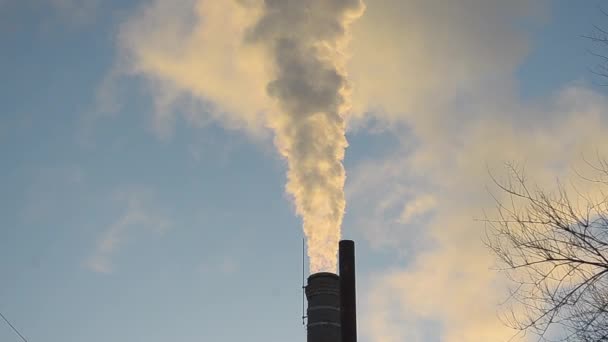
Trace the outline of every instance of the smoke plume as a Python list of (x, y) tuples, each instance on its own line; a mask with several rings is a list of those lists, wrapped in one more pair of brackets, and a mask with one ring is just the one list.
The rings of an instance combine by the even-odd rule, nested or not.
[(267, 85), (267, 92), (276, 102), (277, 110), (269, 119), (269, 124), (275, 133), (275, 144), (288, 163), (288, 179), (286, 190), (294, 199), (297, 213), (302, 217), (304, 231), (307, 237), (311, 272), (336, 270), (336, 257), (341, 225), (345, 207), (344, 185), (345, 181), (345, 171), (342, 163), (347, 145), (345, 134), (345, 114), (350, 110), (349, 89), (345, 69), (346, 56), (344, 51), (349, 35), (349, 25), (362, 14), (364, 6), (361, 0), (265, 0), (259, 21), (250, 30), (247, 37), (248, 41), (262, 45), (272, 63), (273, 80)]

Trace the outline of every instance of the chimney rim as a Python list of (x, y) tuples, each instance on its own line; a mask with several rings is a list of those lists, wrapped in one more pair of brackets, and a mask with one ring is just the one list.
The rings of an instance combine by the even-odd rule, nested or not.
[(307, 278), (310, 279), (308, 280), (322, 277), (325, 278), (329, 277), (332, 278), (339, 279), (339, 277), (337, 274), (330, 272), (319, 272), (317, 273), (312, 274)]

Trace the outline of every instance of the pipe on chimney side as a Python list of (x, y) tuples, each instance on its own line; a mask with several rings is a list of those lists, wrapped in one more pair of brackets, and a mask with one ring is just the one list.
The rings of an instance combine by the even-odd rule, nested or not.
[(341, 342), (340, 305), (340, 278), (335, 274), (326, 272), (314, 273), (308, 277), (308, 283), (305, 289), (306, 296), (308, 301), (307, 318), (307, 342)]
[(339, 243), (339, 251), (340, 305), (341, 339), (341, 342), (357, 342), (356, 304), (355, 253), (354, 240), (341, 240)]

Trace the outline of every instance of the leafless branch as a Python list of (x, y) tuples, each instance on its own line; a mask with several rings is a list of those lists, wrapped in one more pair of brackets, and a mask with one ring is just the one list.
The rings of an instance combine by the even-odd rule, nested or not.
[[(505, 321), (510, 326), (524, 332), (531, 332), (537, 335), (539, 341), (608, 341), (608, 208), (606, 197), (595, 202), (573, 185), (570, 194), (558, 181), (558, 191), (550, 193), (529, 185), (521, 169), (512, 164), (506, 164), (509, 175), (506, 181), (500, 181), (490, 174), (492, 180), (503, 196), (492, 195), (496, 203), (496, 215), (485, 218), (486, 229), (485, 242), (499, 260), (499, 268), (514, 284), (508, 301), (513, 307)], [(593, 170), (601, 173), (599, 178), (581, 178), (597, 187), (608, 186), (608, 163), (602, 159), (598, 164), (589, 164)], [(558, 339), (554, 335), (556, 329), (563, 331)]]

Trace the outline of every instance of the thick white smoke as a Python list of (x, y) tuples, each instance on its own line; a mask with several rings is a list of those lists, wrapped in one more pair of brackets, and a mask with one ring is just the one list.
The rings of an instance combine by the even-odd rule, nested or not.
[(336, 257), (341, 225), (345, 207), (344, 185), (345, 181), (345, 171), (342, 163), (347, 145), (345, 134), (345, 114), (350, 110), (349, 89), (345, 69), (346, 57), (344, 49), (349, 37), (349, 25), (362, 14), (364, 6), (361, 0), (265, 0), (261, 17), (248, 33), (247, 41), (262, 45), (272, 63), (274, 80), (267, 85), (267, 92), (277, 102), (277, 111), (269, 119), (269, 124), (275, 133), (275, 144), (288, 163), (288, 181), (286, 189), (295, 201), (297, 213), (302, 217), (304, 231), (307, 237), (311, 272), (326, 271), (335, 271), (337, 263)]

